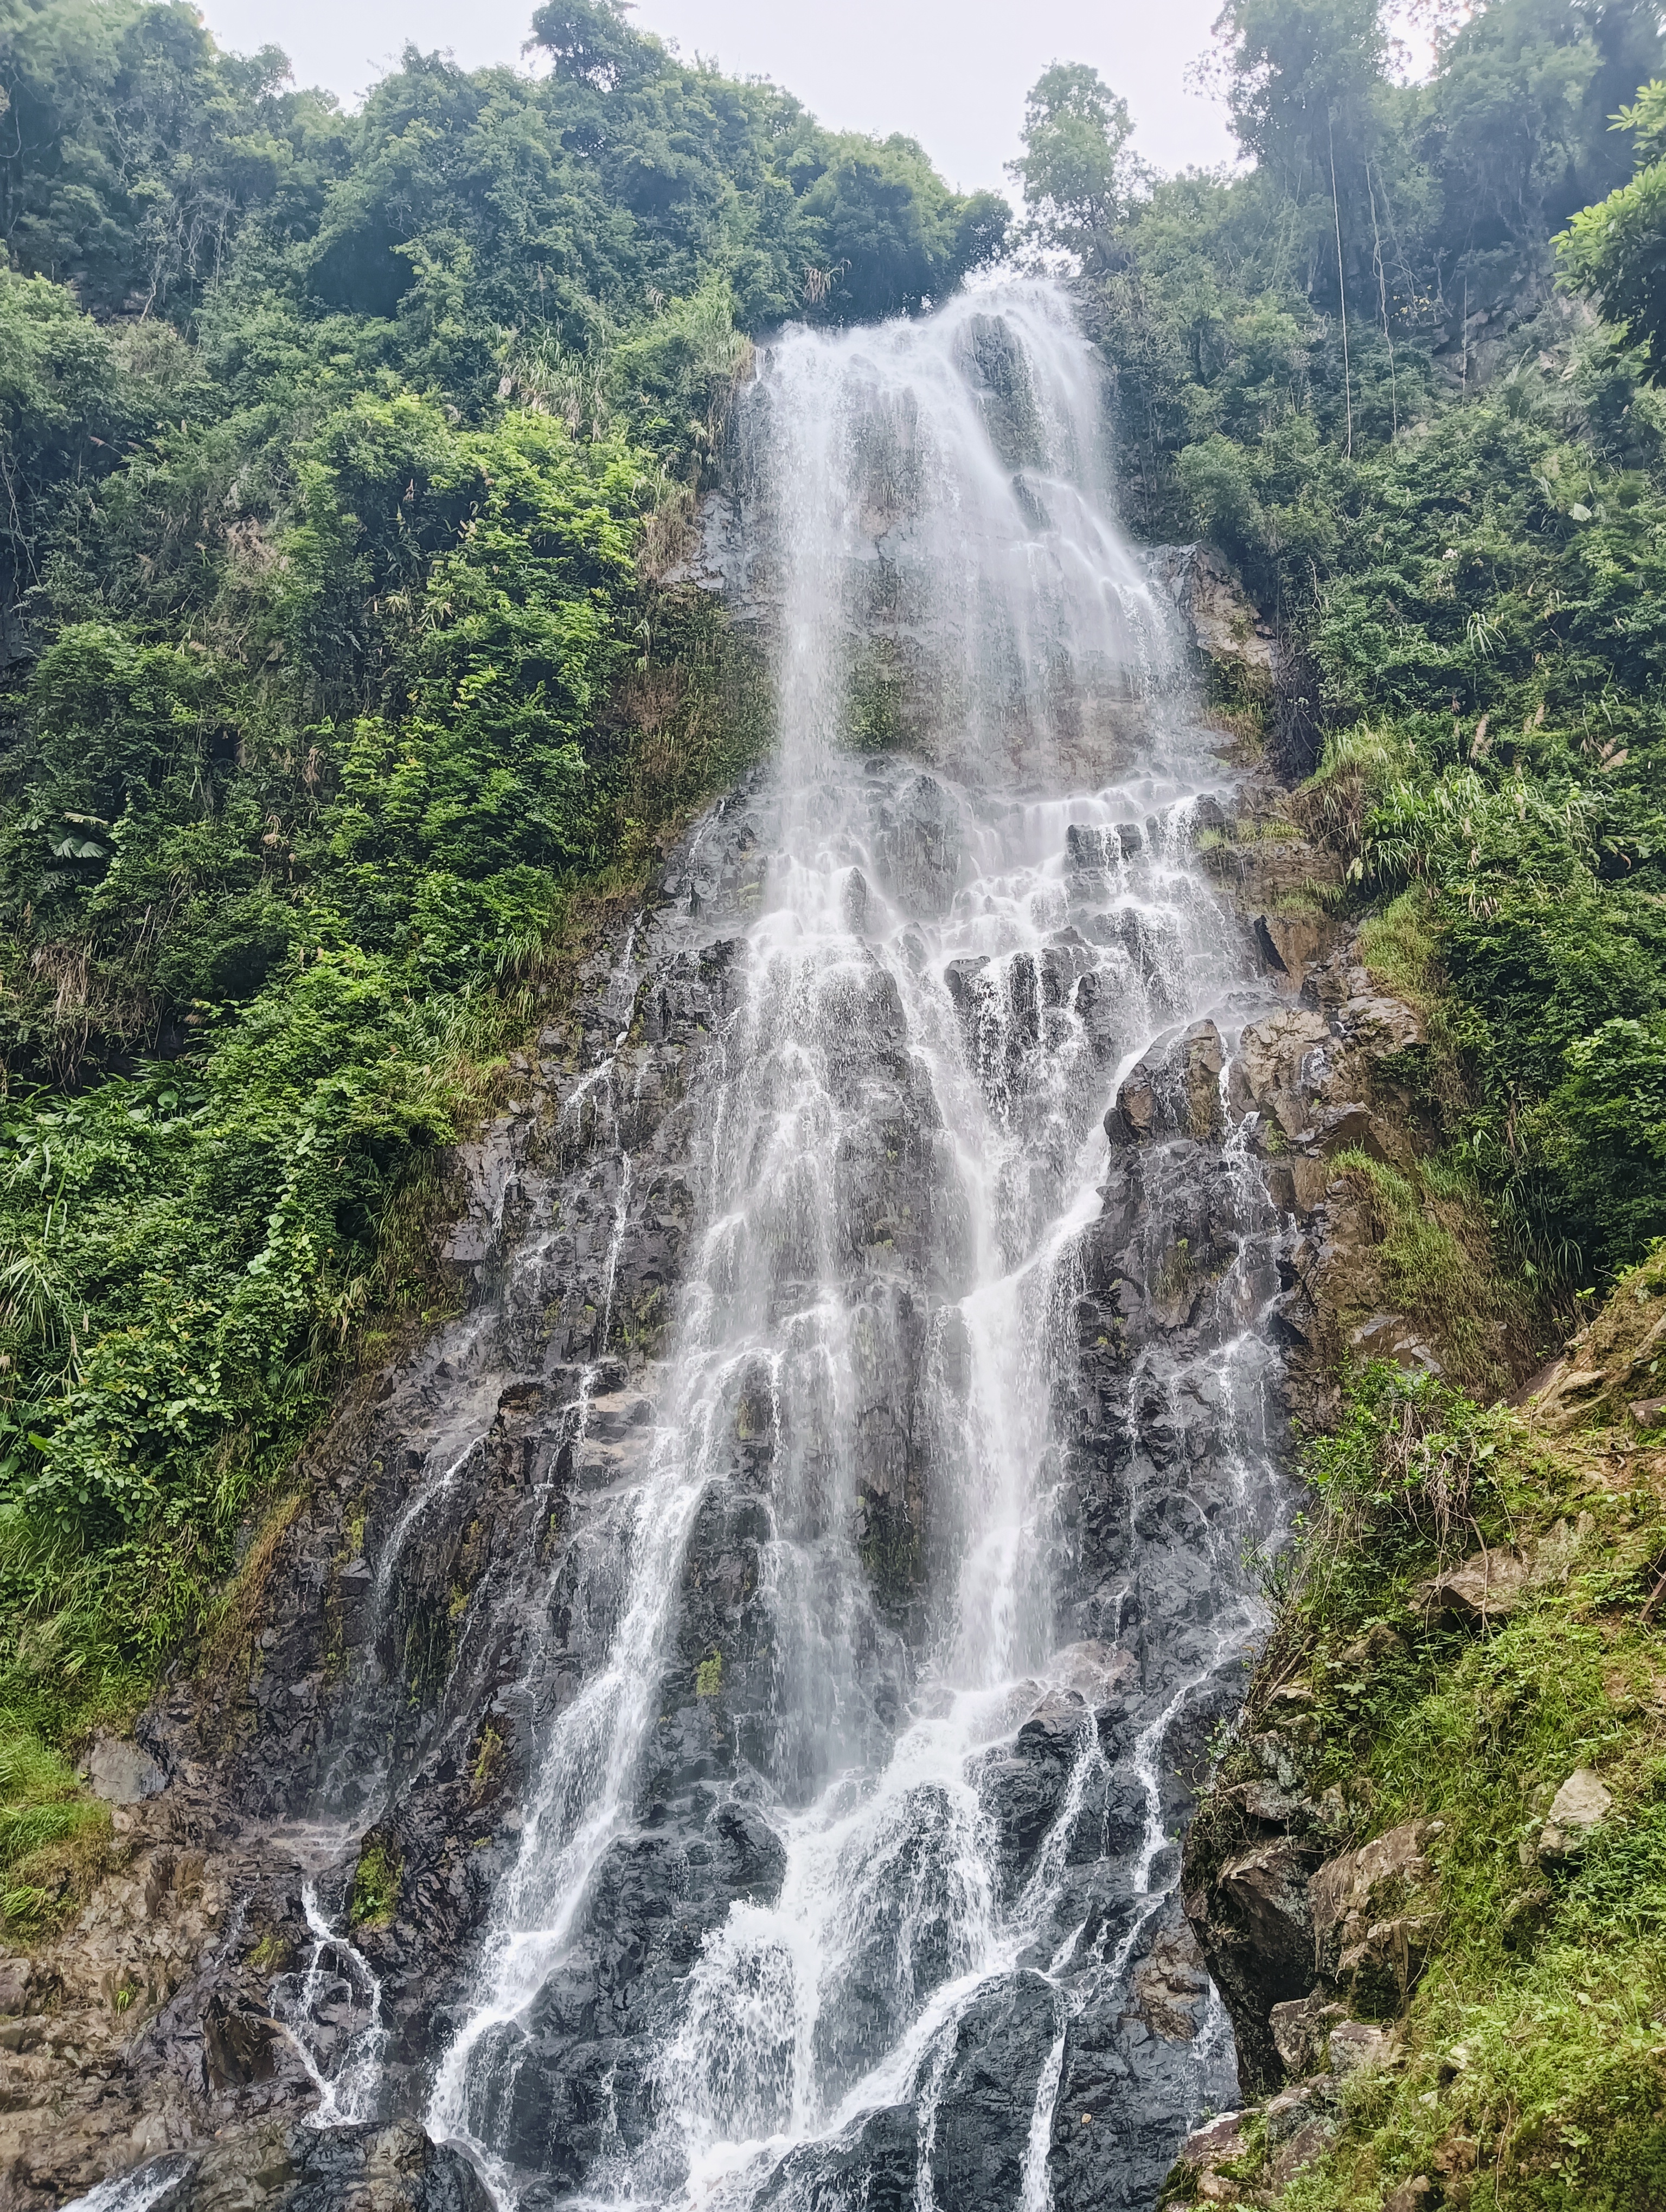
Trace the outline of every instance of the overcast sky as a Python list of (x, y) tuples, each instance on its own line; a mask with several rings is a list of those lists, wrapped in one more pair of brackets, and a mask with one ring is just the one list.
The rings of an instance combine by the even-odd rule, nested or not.
[[(1231, 160), (1235, 150), (1220, 106), (1187, 86), (1188, 66), (1207, 49), (1219, 0), (844, 0), (812, 8), (791, 0), (640, 0), (634, 22), (738, 76), (767, 76), (797, 95), (824, 125), (882, 134), (901, 130), (918, 138), (953, 185), (1007, 188), (1003, 166), (1016, 155), (1025, 91), (1053, 59), (1090, 62), (1130, 103), (1143, 155), (1165, 171)], [(298, 82), (321, 84), (353, 101), (390, 66), (404, 42), (450, 51), (465, 67), (517, 60), (536, 0), (202, 0), (206, 20), (222, 44), (238, 51), (277, 43), (289, 54)]]

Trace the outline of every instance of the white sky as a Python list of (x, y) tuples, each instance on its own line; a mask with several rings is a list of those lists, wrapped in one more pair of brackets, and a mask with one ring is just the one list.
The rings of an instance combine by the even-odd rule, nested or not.
[[(796, 95), (826, 126), (879, 133), (903, 131), (917, 138), (954, 186), (1010, 190), (1003, 167), (1017, 152), (1025, 92), (1052, 60), (1089, 62), (1128, 100), (1137, 125), (1137, 150), (1164, 171), (1231, 161), (1236, 150), (1219, 105), (1187, 87), (1188, 66), (1207, 48), (1219, 0), (842, 0), (838, 7), (775, 0), (640, 0), (634, 23), (739, 76), (767, 76)], [(403, 43), (450, 51), (465, 67), (517, 60), (535, 0), (198, 0), (220, 44), (240, 52), (276, 42), (289, 54), (298, 82), (320, 84), (354, 101), (392, 64)]]

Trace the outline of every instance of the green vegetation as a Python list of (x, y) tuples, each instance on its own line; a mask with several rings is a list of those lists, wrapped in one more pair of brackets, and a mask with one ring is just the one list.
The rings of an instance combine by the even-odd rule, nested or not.
[[(1579, 1363), (1608, 1378), (1592, 1427), (1481, 1407), (1438, 1382), (1374, 1365), (1357, 1379), (1340, 1430), (1309, 1449), (1316, 1505), (1292, 1555), (1279, 1564), (1280, 1608), (1243, 1732), (1224, 1762), (1212, 1818), (1222, 1820), (1235, 1780), (1256, 1770), (1250, 1739), (1269, 1728), (1280, 1732), (1303, 1770), (1303, 1793), (1331, 1808), (1328, 1850), (1416, 1820), (1436, 1820), (1426, 1886), (1408, 1899), (1431, 1956), (1409, 1995), (1390, 1984), (1355, 1987), (1354, 2009), (1398, 2021), (1395, 2058), (1349, 2085), (1342, 2132), (1325, 2155), (1268, 2201), (1297, 2212), (1381, 2205), (1385, 2192), (1421, 2176), (1450, 2203), (1489, 2208), (1635, 2208), (1659, 2202), (1666, 2183), (1666, 1696), (1658, 1615), (1666, 1553), (1666, 1462), (1638, 1444), (1620, 1408), (1666, 1310), (1666, 1250), (1620, 1279), (1607, 1310), (1578, 1346)], [(1483, 1549), (1528, 1562), (1528, 1577), (1507, 1611), (1468, 1626), (1430, 1602), (1432, 1578)], [(1537, 1850), (1553, 1795), (1578, 1767), (1597, 1772), (1614, 1802), (1583, 1850), (1546, 1862)]]
[(355, 117), (287, 82), (282, 55), (222, 55), (191, 8), (165, 0), (41, 0), (0, 21), (0, 196), (10, 258), (0, 274), (0, 1723), (39, 1749), (131, 1711), (179, 1640), (245, 1619), (267, 1547), (224, 1598), (236, 1527), (279, 1490), (344, 1372), (444, 1301), (428, 1261), (440, 1151), (489, 1104), (505, 1052), (526, 1039), (612, 903), (631, 897), (666, 833), (761, 750), (769, 720), (763, 675), (706, 595), (668, 582), (752, 331), (789, 313), (833, 320), (916, 308), (1001, 246), (1005, 203), (950, 194), (913, 143), (826, 133), (787, 94), (679, 61), (608, 0), (554, 0), (532, 25), (549, 71), (464, 70), (411, 49)]
[[(1587, 202), (1660, 188), (1656, 154), (1663, 53), (1657, 11), (1629, 0), (1493, 0), (1440, 33), (1428, 82), (1395, 82), (1385, 13), (1374, 0), (1228, 0), (1216, 60), (1250, 168), (1229, 180), (1195, 174), (1152, 184), (1128, 165), (1122, 106), (1086, 72), (1054, 70), (1035, 88), (1022, 178), (1036, 234), (1080, 256), (1088, 312), (1111, 366), (1126, 506), (1142, 536), (1213, 535), (1281, 632), (1280, 673), (1270, 702), (1233, 701), (1228, 720), (1288, 777), (1315, 772), (1303, 817), (1337, 846), (1356, 910), (1388, 907), (1425, 944), (1421, 996), (1440, 1010), (1443, 1135), (1478, 1185), (1508, 1246), (1555, 1298), (1611, 1278), (1666, 1231), (1666, 409), (1620, 264), (1657, 285), (1660, 258), (1629, 231), (1596, 258)], [(1556, 281), (1555, 238), (1574, 217), (1563, 283), (1598, 286), (1627, 330), (1602, 325)], [(1633, 186), (1633, 134), (1646, 166)]]
[(357, 1928), (381, 1928), (392, 1923), (398, 1903), (402, 1863), (397, 1844), (390, 1833), (374, 1829), (363, 1841), (353, 1881), (349, 1908), (349, 1924)]
[(14, 1728), (0, 1737), (0, 1918), (9, 1933), (27, 1933), (63, 1903), (80, 1897), (101, 1866), (112, 1826), (108, 1808), (82, 1795), (68, 1762), (27, 1730)]

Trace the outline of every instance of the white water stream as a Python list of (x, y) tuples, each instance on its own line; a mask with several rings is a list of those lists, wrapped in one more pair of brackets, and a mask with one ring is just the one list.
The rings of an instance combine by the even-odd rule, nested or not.
[[(1122, 1990), (1176, 1881), (1162, 1775), (1170, 1729), (1193, 1692), (1256, 1632), (1237, 1553), (1268, 1510), (1264, 1305), (1271, 1211), (1241, 1147), (1232, 1172), (1237, 1255), (1207, 1288), (1213, 1325), (1144, 1365), (1142, 1388), (1166, 1420), (1205, 1430), (1237, 1507), (1196, 1534), (1223, 1595), (1158, 1662), (1123, 1649), (1119, 1619), (1061, 1601), (1068, 1486), (1055, 1410), (1073, 1357), (1078, 1245), (1101, 1209), (1106, 1105), (1152, 1037), (1205, 1014), (1243, 1021), (1245, 956), (1190, 855), (1195, 796), (1221, 781), (1175, 672), (1166, 618), (1111, 517), (1093, 359), (1055, 292), (1017, 284), (958, 298), (931, 318), (836, 336), (791, 331), (764, 353), (745, 419), (778, 592), (779, 835), (745, 951), (745, 1002), (707, 1057), (699, 1207), (671, 1352), (652, 1383), (659, 1430), (648, 1479), (596, 1509), (577, 1583), (590, 1629), (583, 1686), (549, 1722), (465, 2021), (439, 2064), (426, 2124), (471, 2154), (506, 2207), (524, 2194), (508, 2123), (540, 2000), (585, 1923), (599, 1867), (633, 1831), (690, 1534), (712, 1488), (733, 1480), (737, 1437), (766, 1431), (775, 1739), (756, 1779), (785, 1856), (778, 1898), (734, 1905), (685, 1975), (678, 2017), (650, 2057), (655, 2125), (589, 2172), (583, 2203), (723, 2208), (844, 2203), (797, 2181), (806, 2147), (854, 2142), (866, 2115), (906, 2106), (918, 2136), (922, 2212), (957, 2033), (991, 1990), (1026, 1972), (1056, 1992), (1016, 2145), (1013, 2212), (1043, 2212), (1069, 2027), (1085, 2003)], [(988, 1761), (1034, 1711), (1074, 1698), (1082, 1718), (1064, 1798), (1021, 1881), (1008, 1878), (983, 1782)], [(1145, 1809), (1140, 1845), (1117, 1869), (1122, 1917), (1089, 1909), (1079, 1840), (1111, 1773), (1091, 1713), (1137, 1662), (1152, 1701), (1129, 1758)], [(929, 774), (863, 760), (850, 735), (878, 713), (902, 720), (929, 755)], [(905, 1626), (875, 1601), (874, 1528), (882, 1526), (919, 1595)], [(875, 1693), (880, 1679), (903, 1686), (900, 1713)]]

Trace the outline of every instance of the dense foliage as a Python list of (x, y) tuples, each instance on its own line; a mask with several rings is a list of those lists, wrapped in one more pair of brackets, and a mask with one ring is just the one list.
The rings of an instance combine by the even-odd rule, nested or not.
[(355, 117), (288, 82), (282, 55), (222, 55), (189, 6), (140, 0), (15, 0), (0, 10), (0, 209), (10, 261), (0, 272), (0, 1726), (63, 1733), (131, 1696), (222, 1576), (252, 1498), (291, 1461), (344, 1368), (442, 1292), (424, 1271), (420, 1217), (438, 1152), (489, 1093), (494, 1064), (535, 1022), (599, 901), (629, 891), (668, 823), (757, 750), (767, 724), (759, 678), (704, 596), (665, 585), (752, 331), (789, 313), (841, 319), (917, 308), (1001, 246), (1005, 203), (950, 194), (913, 142), (830, 135), (784, 94), (680, 62), (606, 0), (554, 0), (532, 25), (548, 70), (473, 72), (410, 50)]
[[(1075, 250), (1114, 380), (1130, 517), (1144, 535), (1213, 534), (1284, 632), (1280, 684), (1256, 713), (1274, 763), (1288, 775), (1323, 764), (1312, 813), (1341, 843), (1358, 902), (1393, 901), (1435, 953), (1426, 987), (1446, 998), (1461, 1085), (1445, 1086), (1448, 1129), (1537, 1275), (1568, 1291), (1639, 1258), (1666, 1223), (1666, 403), (1653, 387), (1649, 321), (1622, 283), (1658, 285), (1656, 235), (1598, 257), (1584, 204), (1613, 190), (1610, 210), (1659, 189), (1653, 154), (1663, 52), (1657, 10), (1623, 0), (1492, 0), (1442, 33), (1428, 82), (1399, 82), (1377, 0), (1228, 0), (1217, 60), (1251, 169), (1230, 179), (1193, 175), (1131, 190), (1116, 102), (1057, 70), (1037, 86), (1022, 181), (1042, 239)], [(1098, 192), (1080, 178), (1089, 114), (1100, 117)], [(1598, 282), (1630, 331), (1601, 323), (1576, 288)], [(1556, 234), (1577, 217), (1559, 290)], [(1629, 185), (1637, 131), (1646, 166)]]

